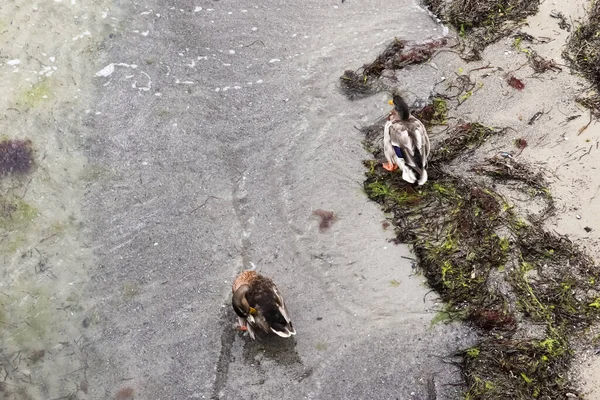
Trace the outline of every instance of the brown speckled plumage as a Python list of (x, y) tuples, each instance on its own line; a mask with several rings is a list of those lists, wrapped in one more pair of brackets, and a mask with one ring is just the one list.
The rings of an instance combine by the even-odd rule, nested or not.
[(233, 298), (232, 303), (234, 309), (240, 320), (240, 327), (247, 327), (251, 337), (254, 337), (253, 328), (257, 327), (266, 332), (273, 332), (280, 336), (287, 337), (296, 334), (288, 314), (284, 301), (275, 284), (271, 279), (261, 275), (252, 270), (245, 270), (234, 281), (232, 287)]
[(256, 279), (258, 275), (255, 271), (251, 270), (244, 270), (234, 281), (232, 287), (232, 292), (234, 292), (241, 286), (245, 284), (250, 284)]

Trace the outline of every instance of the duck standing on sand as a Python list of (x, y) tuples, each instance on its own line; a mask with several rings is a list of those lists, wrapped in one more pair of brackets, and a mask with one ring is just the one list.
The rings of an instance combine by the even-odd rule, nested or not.
[(238, 316), (240, 330), (248, 332), (252, 339), (255, 339), (254, 329), (258, 328), (267, 333), (272, 332), (282, 337), (289, 337), (296, 334), (291, 321), (283, 298), (272, 280), (259, 274), (252, 269), (242, 272), (234, 281), (232, 287), (233, 296), (232, 303), (234, 310)]
[[(394, 109), (390, 113), (384, 128), (384, 153), (388, 162), (383, 164), (384, 168), (389, 171), (393, 171), (399, 167), (402, 169), (402, 178), (409, 183), (413, 183), (417, 180), (418, 185), (423, 185), (428, 179), (426, 168), (428, 159), (430, 154), (430, 142), (425, 127), (419, 120), (410, 114), (409, 109), (406, 103), (400, 95), (395, 94), (389, 104), (394, 105)], [(418, 176), (418, 182), (415, 173), (415, 171)]]

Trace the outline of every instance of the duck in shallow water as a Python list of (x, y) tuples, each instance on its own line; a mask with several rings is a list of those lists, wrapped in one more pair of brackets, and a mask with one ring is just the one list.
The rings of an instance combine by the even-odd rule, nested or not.
[(384, 168), (389, 171), (393, 171), (399, 168), (402, 170), (402, 178), (409, 183), (413, 183), (417, 180), (418, 185), (423, 185), (428, 179), (426, 168), (428, 159), (430, 154), (430, 142), (425, 127), (416, 117), (412, 116), (406, 103), (400, 95), (394, 94), (393, 99), (389, 101), (389, 104), (394, 106), (388, 117), (387, 121), (384, 128), (384, 153), (388, 162), (383, 164)]
[(289, 337), (296, 334), (290, 318), (283, 298), (274, 283), (271, 279), (261, 275), (251, 269), (243, 271), (234, 281), (232, 287), (233, 296), (232, 303), (234, 310), (238, 316), (240, 330), (248, 332), (252, 339), (255, 339), (255, 329), (259, 329), (267, 333), (272, 332), (282, 337)]

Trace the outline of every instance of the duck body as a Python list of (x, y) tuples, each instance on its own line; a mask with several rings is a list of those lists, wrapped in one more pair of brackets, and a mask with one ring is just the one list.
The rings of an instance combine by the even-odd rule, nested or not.
[(247, 330), (252, 339), (255, 339), (255, 330), (258, 329), (266, 333), (272, 332), (282, 337), (289, 337), (296, 334), (287, 310), (284, 300), (276, 286), (271, 279), (261, 275), (253, 270), (245, 270), (234, 281), (232, 287), (233, 296), (232, 301), (232, 305), (238, 317), (240, 330)]
[(417, 180), (418, 185), (423, 185), (428, 179), (426, 168), (428, 159), (430, 154), (430, 142), (424, 125), (418, 119), (411, 115), (405, 102), (399, 95), (395, 95), (391, 102), (395, 107), (390, 113), (384, 127), (384, 154), (388, 162), (382, 166), (387, 170), (392, 171), (398, 168), (402, 169), (402, 178), (409, 183), (413, 183)]

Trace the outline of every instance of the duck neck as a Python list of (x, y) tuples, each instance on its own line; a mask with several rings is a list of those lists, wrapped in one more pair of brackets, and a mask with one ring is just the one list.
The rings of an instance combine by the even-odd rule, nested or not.
[(245, 296), (251, 286), (244, 284), (235, 291), (233, 295), (233, 304), (241, 311), (246, 315), (250, 313), (250, 306)]
[(410, 112), (408, 106), (402, 97), (398, 96), (394, 96), (393, 100), (396, 111), (397, 110), (398, 114), (402, 120), (408, 120), (410, 117)]

